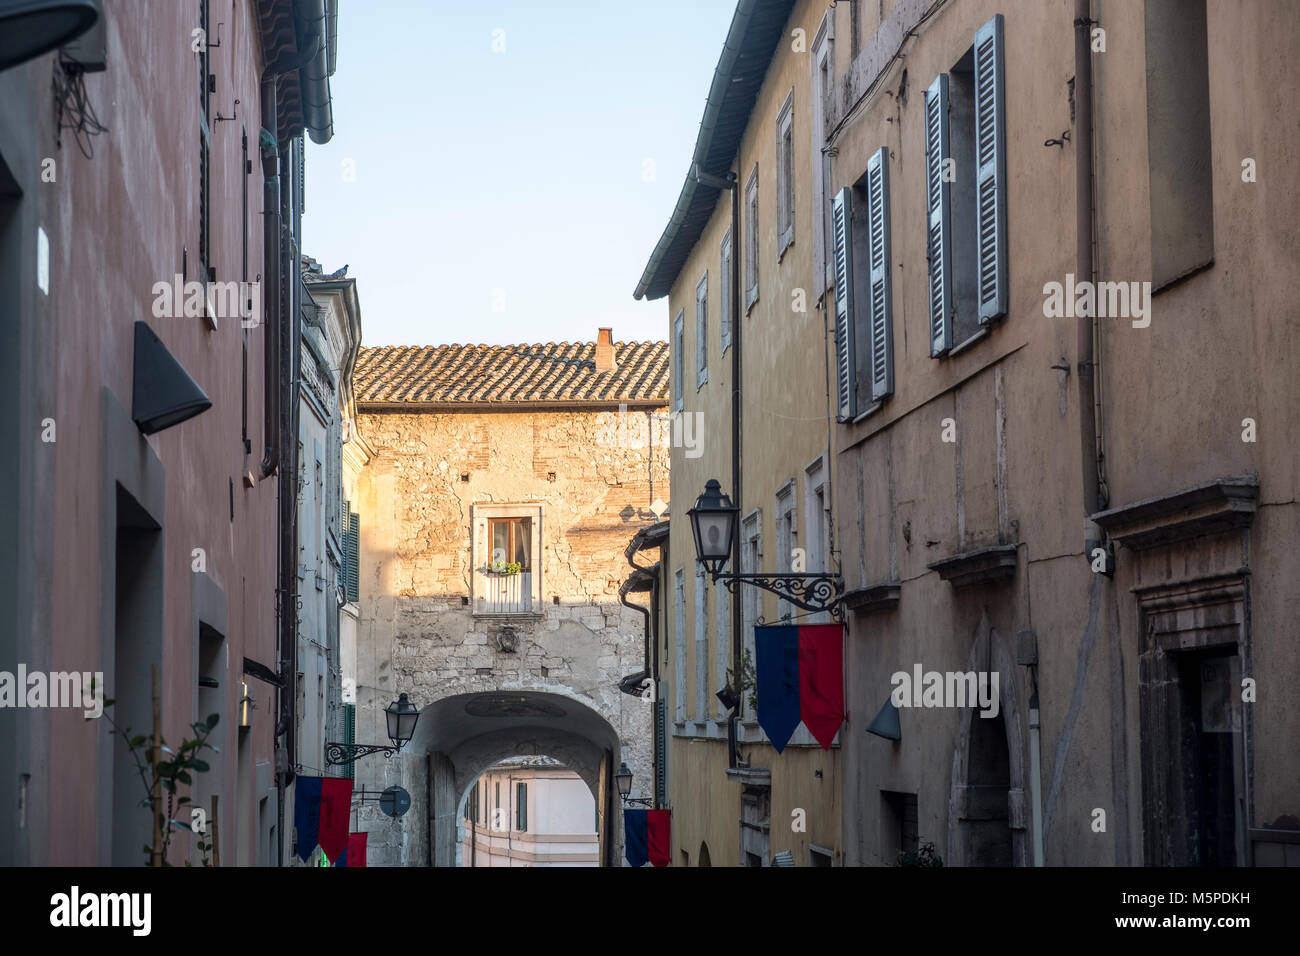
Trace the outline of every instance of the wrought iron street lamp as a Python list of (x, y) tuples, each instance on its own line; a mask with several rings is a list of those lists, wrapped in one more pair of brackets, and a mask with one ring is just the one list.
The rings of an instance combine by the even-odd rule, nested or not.
[(629, 796), (633, 777), (633, 773), (624, 760), (614, 776), (618, 791), (624, 805), (636, 805), (650, 807), (651, 801), (647, 798), (633, 798)]
[(711, 575), (715, 583), (721, 582), (733, 595), (741, 583), (750, 584), (778, 595), (789, 603), (812, 612), (829, 611), (836, 619), (841, 616), (843, 585), (840, 575), (826, 572), (780, 574), (723, 572), (731, 553), (738, 522), (739, 510), (721, 489), (717, 479), (710, 479), (694, 507), (688, 511), (697, 550), (697, 559)]
[(388, 735), (394, 743), (390, 745), (349, 744), (329, 741), (325, 747), (326, 765), (339, 765), (351, 763), (363, 756), (381, 752), (387, 758), (400, 751), (401, 747), (412, 739), (419, 714), (418, 708), (410, 702), (406, 693), (401, 693), (398, 699), (385, 708)]

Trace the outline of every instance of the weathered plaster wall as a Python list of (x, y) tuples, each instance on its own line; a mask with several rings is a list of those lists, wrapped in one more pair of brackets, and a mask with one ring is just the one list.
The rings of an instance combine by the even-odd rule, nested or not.
[[(382, 708), (402, 691), (421, 707), (457, 695), (512, 689), (549, 693), (584, 705), (603, 718), (622, 752), (613, 754), (645, 775), (651, 770), (651, 703), (619, 692), (618, 680), (644, 667), (644, 618), (618, 604), (617, 589), (628, 569), (622, 551), (636, 530), (655, 521), (650, 504), (669, 498), (666, 424), (655, 421), (653, 448), (645, 431), (646, 412), (627, 411), (627, 428), (619, 430), (618, 410), (523, 410), (516, 412), (362, 413), (358, 427), (375, 454), (359, 476), (356, 507), (361, 516), (361, 617), (358, 636), (358, 741), (384, 739)], [(506, 617), (474, 616), (474, 558), (471, 554), (471, 506), (494, 503), (540, 504), (542, 593), (532, 615)], [(533, 729), (509, 737), (522, 749), (501, 753), (501, 737), (439, 742), (444, 751), (456, 751), (456, 803), (486, 762), (537, 748), (560, 758), (569, 757), (594, 786), (599, 752), (583, 755), (592, 737), (583, 726), (572, 752), (558, 753), (565, 741)], [(358, 785), (384, 786), (398, 775), (396, 760), (358, 763)], [(423, 759), (414, 754), (401, 757), (407, 790), (427, 787)], [(404, 818), (406, 855), (424, 840), (426, 822), (414, 810)], [(498, 641), (504, 625), (514, 629), (518, 649), (505, 652)]]

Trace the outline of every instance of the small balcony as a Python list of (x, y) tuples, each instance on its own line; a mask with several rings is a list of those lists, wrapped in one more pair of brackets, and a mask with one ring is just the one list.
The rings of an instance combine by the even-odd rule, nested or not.
[(496, 615), (531, 614), (533, 609), (531, 572), (501, 573), (486, 570), (483, 577), (485, 585), (483, 594), (476, 603), (475, 613)]

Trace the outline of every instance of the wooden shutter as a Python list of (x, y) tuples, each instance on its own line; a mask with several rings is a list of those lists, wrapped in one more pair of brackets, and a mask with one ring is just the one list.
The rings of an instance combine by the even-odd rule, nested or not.
[(976, 33), (974, 44), (975, 74), (975, 142), (977, 177), (978, 305), (981, 325), (1007, 313), (1005, 161), (1004, 58), (1003, 17), (998, 13)]
[(671, 375), (673, 388), (674, 406), (674, 411), (680, 410), (683, 406), (683, 381), (684, 315), (684, 310), (679, 312), (674, 323), (674, 335), (672, 347), (672, 360)]
[[(344, 743), (351, 745), (355, 744), (355, 704), (343, 704), (344, 716)], [(355, 765), (352, 761), (344, 765), (345, 776), (350, 779), (355, 779)]]
[(835, 329), (838, 406), (838, 420), (843, 422), (854, 418), (856, 402), (856, 370), (853, 319), (854, 314), (851, 251), (852, 243), (851, 220), (851, 190), (847, 186), (838, 192), (832, 203), (832, 226), (835, 279)]
[(731, 333), (731, 305), (732, 267), (731, 263), (732, 249), (732, 241), (730, 229), (722, 240), (720, 251), (720, 311), (719, 315), (721, 350), (725, 352), (730, 345)]
[(928, 284), (928, 308), (932, 356), (944, 355), (953, 345), (953, 293), (951, 251), (951, 185), (943, 176), (944, 160), (950, 156), (948, 115), (949, 101), (947, 74), (939, 74), (925, 94), (925, 135)]
[(666, 702), (660, 695), (655, 701), (654, 729), (655, 789), (657, 805), (661, 806), (667, 802), (667, 733)]
[(888, 159), (887, 149), (882, 147), (870, 159), (867, 166), (867, 181), (870, 289), (869, 315), (870, 319), (871, 391), (873, 401), (879, 401), (893, 392), (892, 346), (892, 287), (890, 271), (890, 237)]
[(697, 364), (697, 389), (707, 381), (708, 375), (708, 341), (707, 318), (707, 273), (697, 285), (696, 296), (696, 342)]
[(346, 596), (348, 601), (356, 603), (359, 599), (359, 514), (348, 510), (344, 533), (344, 563)]

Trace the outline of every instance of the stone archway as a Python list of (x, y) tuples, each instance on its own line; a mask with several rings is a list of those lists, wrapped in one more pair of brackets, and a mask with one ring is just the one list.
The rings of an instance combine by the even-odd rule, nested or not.
[(614, 866), (621, 857), (621, 819), (614, 794), (613, 764), (621, 754), (619, 736), (610, 723), (589, 704), (574, 697), (531, 689), (452, 694), (424, 706), (415, 737), (409, 746), (411, 753), (428, 755), (428, 787), (427, 820), (422, 828), (429, 843), (429, 858), (435, 866), (454, 866), (457, 817), (465, 794), (482, 772), (504, 759), (524, 753), (551, 756), (579, 775), (591, 789), (598, 807), (598, 832), (604, 862)]
[[(962, 709), (957, 727), (952, 769), (948, 829), (948, 864), (955, 866), (1001, 865), (1028, 866), (1030, 859), (1030, 836), (1028, 829), (1026, 730), (1019, 703), (1014, 659), (985, 613), (978, 626), (966, 667), (967, 671), (997, 671), (999, 683), (999, 708), (997, 718), (981, 717), (974, 708)], [(1000, 804), (1001, 793), (1005, 792), (1005, 814)]]

